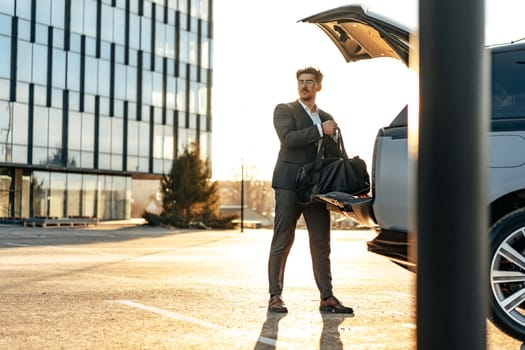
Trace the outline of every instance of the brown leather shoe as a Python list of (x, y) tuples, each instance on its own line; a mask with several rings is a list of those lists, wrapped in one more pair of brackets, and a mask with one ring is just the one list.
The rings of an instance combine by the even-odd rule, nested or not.
[(351, 307), (347, 307), (341, 304), (341, 303), (336, 297), (332, 296), (325, 300), (321, 300), (320, 305), (320, 311), (324, 313), (329, 313), (348, 314), (349, 316), (353, 316), (354, 314), (353, 310)]
[(272, 297), (271, 297), (269, 301), (268, 311), (278, 313), (287, 313), (288, 311), (286, 306), (283, 300), (280, 295), (276, 295)]

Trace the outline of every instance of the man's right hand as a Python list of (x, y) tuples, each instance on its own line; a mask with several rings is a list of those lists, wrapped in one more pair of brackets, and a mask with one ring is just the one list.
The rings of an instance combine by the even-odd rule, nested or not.
[(336, 122), (332, 120), (329, 120), (324, 122), (323, 121), (322, 126), (323, 134), (327, 135), (331, 135), (335, 133), (337, 129), (337, 124)]

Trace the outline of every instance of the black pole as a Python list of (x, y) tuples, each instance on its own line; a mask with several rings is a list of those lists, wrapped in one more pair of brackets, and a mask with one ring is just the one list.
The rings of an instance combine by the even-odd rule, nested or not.
[(484, 0), (419, 0), (419, 46), (420, 112), (416, 194), (416, 220), (418, 259), (417, 282), (417, 345), (420, 350), (486, 349), (486, 336), (488, 252), (487, 178), (488, 164), (488, 59), (484, 47)]
[(243, 232), (244, 222), (244, 162), (242, 159), (241, 168), (241, 199), (240, 218), (240, 232)]

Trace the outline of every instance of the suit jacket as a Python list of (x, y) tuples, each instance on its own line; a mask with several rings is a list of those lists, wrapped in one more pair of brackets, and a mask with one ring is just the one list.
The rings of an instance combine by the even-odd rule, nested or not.
[[(296, 190), (296, 178), (299, 168), (315, 159), (318, 149), (318, 143), (321, 139), (318, 129), (300, 103), (297, 100), (290, 103), (282, 103), (277, 105), (274, 110), (273, 123), (280, 141), (280, 148), (277, 161), (273, 172), (272, 183), (273, 188), (292, 190)], [(334, 119), (331, 115), (319, 109), (319, 114), (321, 122)]]

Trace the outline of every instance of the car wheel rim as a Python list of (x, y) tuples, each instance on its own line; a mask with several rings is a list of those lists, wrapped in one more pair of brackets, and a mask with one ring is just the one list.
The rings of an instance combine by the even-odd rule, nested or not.
[(490, 268), (490, 281), (493, 295), (500, 309), (514, 321), (525, 327), (525, 226), (516, 230), (506, 237), (498, 246), (493, 255)]

